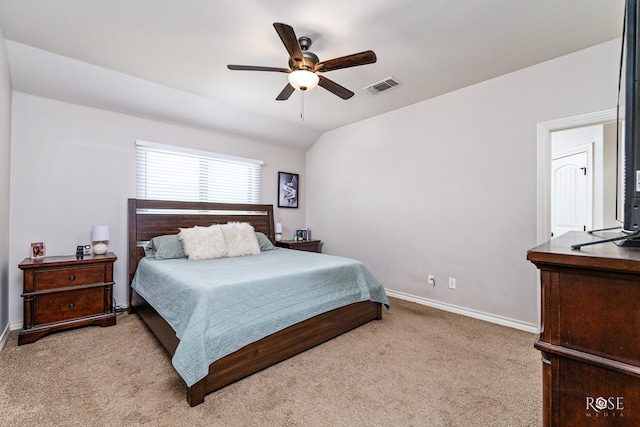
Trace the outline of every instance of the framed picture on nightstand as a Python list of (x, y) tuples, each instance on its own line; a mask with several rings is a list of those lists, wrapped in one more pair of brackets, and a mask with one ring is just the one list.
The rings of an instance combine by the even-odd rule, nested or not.
[(31, 259), (40, 259), (45, 257), (45, 243), (43, 242), (33, 242), (35, 243), (31, 243)]
[(282, 172), (278, 172), (278, 207), (293, 208), (298, 208), (299, 188), (299, 175), (294, 173)]

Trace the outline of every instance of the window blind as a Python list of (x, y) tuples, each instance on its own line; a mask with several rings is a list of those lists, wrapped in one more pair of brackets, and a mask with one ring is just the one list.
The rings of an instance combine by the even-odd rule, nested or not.
[(262, 161), (202, 151), (170, 146), (144, 141), (136, 141), (136, 197), (142, 199), (236, 203), (261, 203), (261, 173)]

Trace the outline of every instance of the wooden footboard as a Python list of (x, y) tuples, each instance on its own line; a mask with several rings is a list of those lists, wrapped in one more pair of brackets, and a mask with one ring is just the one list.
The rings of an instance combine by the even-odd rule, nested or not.
[[(192, 406), (203, 403), (205, 395), (320, 344), (368, 322), (382, 318), (382, 304), (368, 301), (353, 304), (324, 313), (289, 327), (248, 345), (210, 365), (208, 376), (187, 389), (187, 401)], [(143, 298), (132, 289), (132, 309), (136, 311), (171, 355), (173, 355), (179, 341), (171, 327)]]

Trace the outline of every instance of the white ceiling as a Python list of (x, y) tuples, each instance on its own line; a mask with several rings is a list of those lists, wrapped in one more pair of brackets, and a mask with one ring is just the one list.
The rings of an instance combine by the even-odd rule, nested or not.
[[(311, 2), (286, 0), (0, 0), (0, 25), (6, 38), (13, 89), (24, 92), (145, 117), (153, 117), (308, 148), (323, 132), (620, 37), (625, 0), (327, 0)], [(379, 60), (374, 64), (329, 72), (324, 75), (356, 93), (346, 102), (320, 87), (304, 95), (304, 122), (301, 118), (301, 93), (297, 92), (284, 102), (274, 100), (286, 84), (286, 74), (227, 70), (227, 64), (287, 67), (288, 55), (273, 27), (273, 22), (287, 23), (295, 29), (297, 36), (310, 36), (313, 42), (311, 49), (322, 61), (370, 49), (375, 51)], [(404, 85), (375, 96), (361, 88), (391, 76), (399, 79)]]

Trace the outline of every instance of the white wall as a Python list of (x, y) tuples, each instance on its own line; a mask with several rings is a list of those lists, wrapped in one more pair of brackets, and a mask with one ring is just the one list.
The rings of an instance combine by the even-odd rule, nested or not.
[[(537, 323), (538, 286), (535, 267), (525, 260), (527, 250), (536, 245), (536, 123), (614, 108), (616, 103), (617, 71), (620, 43), (616, 40), (348, 126), (327, 133), (307, 152), (307, 223), (317, 237), (323, 239), (325, 252), (352, 257), (363, 261), (387, 288), (424, 301), (532, 325)], [(447, 289), (448, 277), (457, 278), (457, 290)], [(436, 287), (427, 284), (426, 274), (436, 275)]]
[(111, 236), (109, 247), (119, 258), (115, 265), (115, 281), (114, 296), (120, 305), (127, 301), (127, 223), (126, 208), (127, 198), (135, 197), (135, 143), (137, 139), (264, 160), (262, 202), (277, 205), (277, 174), (278, 170), (300, 173), (302, 191), (299, 209), (276, 209), (275, 220), (283, 223), (285, 235), (304, 225), (305, 188), (304, 151), (277, 147), (244, 138), (169, 124), (33, 96), (18, 92), (13, 92), (13, 129), (11, 159), (10, 233), (9, 318), (11, 322), (20, 322), (22, 318), (22, 275), (17, 266), (29, 253), (30, 242), (45, 241), (47, 255), (74, 254), (76, 245), (90, 243), (91, 225), (105, 224), (110, 226)]
[(1, 27), (0, 29), (0, 339), (5, 330), (9, 320), (9, 236), (10, 164), (11, 129), (11, 85), (5, 41)]
[(595, 147), (594, 151), (602, 151), (602, 147), (597, 148), (603, 143), (603, 124), (596, 124), (598, 125), (584, 126), (557, 131), (552, 132), (551, 138), (552, 144), (552, 155), (584, 145), (591, 143), (593, 143)]

